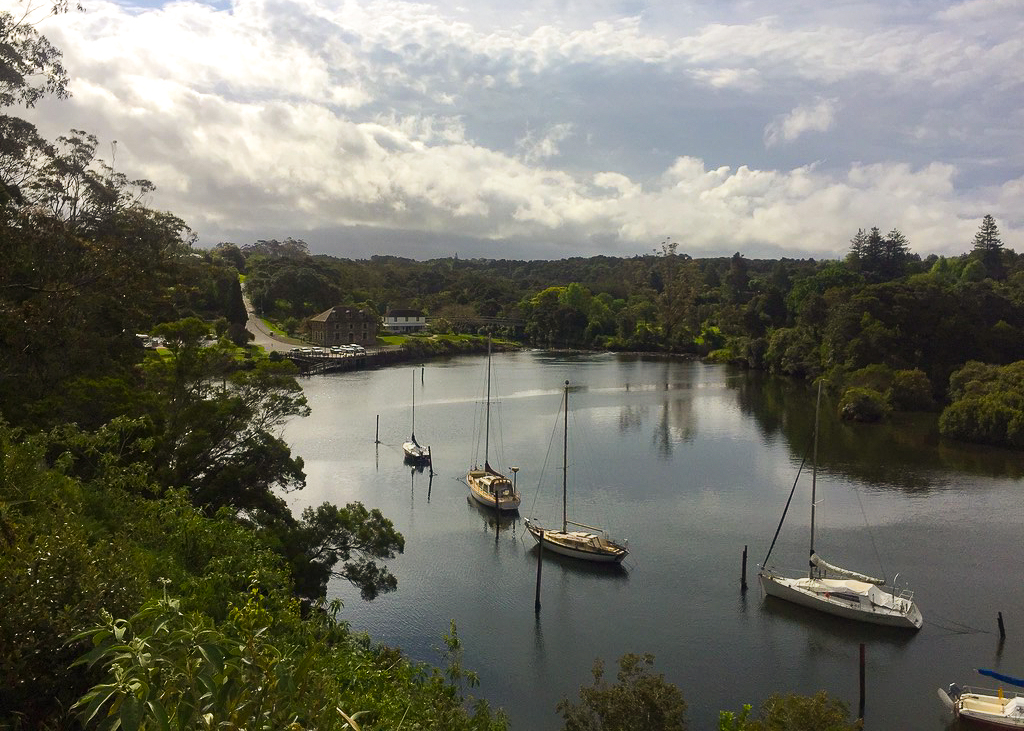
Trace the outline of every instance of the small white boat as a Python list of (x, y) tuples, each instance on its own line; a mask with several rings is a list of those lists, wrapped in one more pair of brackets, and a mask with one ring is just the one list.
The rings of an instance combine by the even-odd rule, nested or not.
[(887, 580), (872, 577), (830, 564), (817, 555), (814, 548), (818, 426), (821, 396), (821, 388), (819, 384), (814, 433), (814, 451), (812, 474), (810, 532), (810, 563), (808, 573), (800, 575), (788, 575), (767, 565), (773, 546), (773, 542), (758, 574), (760, 583), (765, 594), (813, 609), (844, 618), (876, 624), (918, 630), (923, 624), (922, 614), (914, 602), (912, 592), (885, 585)]
[(407, 463), (416, 464), (429, 464), (431, 460), (430, 447), (419, 444), (415, 436), (415, 369), (413, 369), (412, 404), (412, 420), (411, 439), (403, 443), (404, 458)]
[[(976, 726), (1001, 729), (1024, 729), (1024, 694), (1017, 692), (1010, 694), (1004, 693), (1001, 687), (996, 690), (978, 690), (967, 687), (961, 689), (954, 682), (946, 690), (938, 688), (938, 694), (941, 701), (953, 714), (955, 718), (971, 722)], [(978, 669), (979, 673), (990, 676), (1019, 687), (1024, 687), (1024, 681), (989, 670)]]
[(483, 466), (476, 464), (467, 471), (466, 481), (472, 497), (483, 505), (501, 511), (517, 511), (521, 501), (520, 496), (513, 483), (509, 478), (491, 467), (488, 456), (490, 428), (491, 378), (491, 358), (490, 339), (488, 339), (487, 370), (484, 433), (484, 457)]
[[(562, 483), (563, 507), (561, 528), (544, 528), (531, 519), (525, 519), (525, 524), (531, 535), (548, 550), (567, 556), (592, 562), (609, 563), (620, 563), (629, 553), (626, 546), (615, 542), (607, 537), (602, 529), (567, 520), (568, 426), (568, 414), (569, 382), (566, 380), (564, 398), (563, 459)], [(569, 524), (585, 530), (569, 530)]]

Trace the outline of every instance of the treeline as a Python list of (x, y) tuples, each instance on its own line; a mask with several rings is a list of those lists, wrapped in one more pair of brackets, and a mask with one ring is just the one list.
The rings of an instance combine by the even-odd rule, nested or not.
[[(846, 418), (867, 421), (882, 419), (895, 410), (942, 410), (968, 393), (951, 387), (951, 377), (968, 364), (1008, 365), (1024, 359), (1024, 258), (1003, 246), (995, 219), (986, 215), (973, 242), (965, 242), (966, 253), (952, 258), (911, 254), (906, 237), (896, 228), (884, 236), (878, 228), (856, 231), (844, 261), (749, 260), (736, 253), (730, 258), (691, 259), (668, 240), (653, 254), (629, 258), (597, 257), (547, 261), (437, 259), (421, 262), (391, 256), (357, 261), (310, 255), (304, 242), (259, 242), (250, 246), (218, 245), (212, 256), (231, 260), (247, 272), (246, 288), (259, 309), (301, 335), (304, 318), (339, 303), (365, 307), (382, 315), (391, 307), (414, 307), (427, 313), (436, 331), (477, 330), (473, 318), (501, 318), (512, 323), (499, 329), (506, 335), (539, 347), (665, 352), (694, 355), (805, 379), (825, 378)], [(1010, 392), (970, 405), (977, 429), (965, 419), (943, 418), (942, 432), (952, 438), (1017, 448), (1024, 446), (1015, 425), (1024, 415)]]

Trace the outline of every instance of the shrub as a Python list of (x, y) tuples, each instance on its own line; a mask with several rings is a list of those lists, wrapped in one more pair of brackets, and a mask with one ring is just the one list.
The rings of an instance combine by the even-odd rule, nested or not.
[(840, 416), (845, 420), (864, 422), (877, 422), (887, 417), (891, 410), (884, 396), (874, 389), (857, 387), (851, 387), (845, 391), (840, 401), (839, 408)]

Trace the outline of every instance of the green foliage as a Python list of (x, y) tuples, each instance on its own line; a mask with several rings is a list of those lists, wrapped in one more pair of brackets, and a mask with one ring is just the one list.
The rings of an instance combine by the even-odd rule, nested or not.
[(557, 707), (565, 722), (564, 731), (629, 731), (640, 728), (650, 731), (682, 731), (687, 728), (685, 716), (687, 706), (680, 689), (664, 680), (663, 675), (652, 673), (649, 669), (655, 660), (652, 655), (626, 654), (619, 659), (619, 670), (614, 684), (609, 684), (604, 678), (604, 663), (598, 658), (593, 668), (594, 684), (580, 688), (578, 705), (564, 698)]
[(880, 393), (886, 393), (892, 386), (894, 375), (892, 369), (883, 364), (875, 363), (850, 373), (846, 378), (845, 385), (851, 387), (868, 388)]
[(1006, 274), (1002, 259), (1002, 252), (1003, 244), (1000, 238), (998, 228), (994, 218), (986, 213), (974, 238), (972, 254), (984, 267), (985, 272), (995, 279), (1004, 279)]
[(730, 711), (719, 711), (719, 720), (718, 731), (747, 731), (751, 726), (750, 715), (752, 709), (752, 705), (746, 704), (738, 714)]
[[(165, 597), (150, 602), (128, 620), (105, 615), (102, 622), (78, 635), (92, 646), (75, 664), (104, 669), (105, 677), (80, 698), (75, 708), (82, 726), (115, 729), (260, 728), (277, 729), (440, 728), (455, 730), (501, 731), (507, 727), (504, 718), (478, 703), (472, 713), (465, 711), (459, 689), (443, 680), (440, 672), (408, 663), (390, 649), (368, 647), (335, 621), (336, 606), (300, 623), (296, 614), (269, 609), (260, 586), (255, 582), (222, 623), (213, 623), (201, 615), (182, 611), (179, 601)], [(458, 643), (453, 627), (449, 645), (457, 653)]]
[(889, 397), (889, 401), (895, 410), (910, 411), (929, 411), (936, 408), (932, 385), (924, 371), (919, 369), (897, 370), (893, 375)]
[(755, 719), (750, 718), (751, 705), (744, 706), (740, 714), (720, 712), (719, 731), (857, 731), (863, 728), (862, 721), (849, 721), (849, 711), (841, 701), (828, 696), (824, 690), (812, 696), (786, 695), (772, 695), (762, 705)]
[(333, 576), (347, 580), (359, 589), (364, 599), (373, 600), (379, 593), (394, 591), (397, 587), (397, 580), (385, 567), (377, 564), (375, 559), (389, 559), (404, 551), (404, 538), (378, 509), (369, 510), (359, 502), (352, 502), (343, 508), (326, 502), (315, 508), (305, 508), (297, 525), (277, 528), (279, 547), (292, 566), (297, 590), (301, 596), (316, 598), (325, 596), (328, 580)]
[(39, 100), (49, 94), (63, 99), (68, 96), (67, 87), (68, 79), (67, 74), (60, 61), (62, 54), (23, 17), (19, 20), (6, 10), (0, 13), (0, 42), (3, 46), (3, 73), (0, 77), (0, 107), (8, 107), (19, 103), (31, 108)]
[(782, 328), (774, 331), (770, 337), (764, 358), (770, 372), (807, 378), (817, 375), (821, 369), (817, 343), (809, 329), (804, 327)]
[(863, 422), (876, 422), (886, 418), (890, 414), (891, 409), (884, 395), (871, 388), (851, 387), (844, 391), (839, 404), (839, 412), (842, 419)]
[(953, 401), (943, 412), (939, 421), (940, 433), (944, 436), (961, 440), (1018, 449), (1024, 448), (1024, 360), (1001, 367), (971, 361), (950, 378), (950, 395)]

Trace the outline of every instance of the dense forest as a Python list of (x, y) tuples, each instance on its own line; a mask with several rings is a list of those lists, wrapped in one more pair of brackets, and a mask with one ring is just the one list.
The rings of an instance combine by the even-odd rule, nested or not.
[[(302, 461), (279, 436), (282, 423), (309, 412), (292, 364), (247, 345), (241, 279), (261, 311), (301, 332), (303, 318), (337, 304), (423, 307), (439, 331), (472, 326), (473, 317), (503, 318), (511, 333), (540, 346), (660, 350), (732, 360), (805, 378), (822, 374), (852, 391), (851, 414), (865, 414), (869, 408), (940, 408), (945, 428), (961, 438), (977, 438), (978, 414), (987, 415), (984, 438), (1020, 446), (1021, 262), (984, 223), (974, 250), (956, 259), (918, 260), (898, 235), (858, 234), (846, 262), (691, 260), (668, 241), (652, 256), (537, 262), (439, 260), (423, 262), (382, 256), (362, 263), (312, 255), (297, 239), (199, 249), (184, 220), (143, 204), (153, 184), (128, 178), (97, 157), (97, 137), (78, 129), (51, 142), (13, 113), (0, 120), (0, 434), (0, 728), (506, 729), (505, 715), (468, 695), (476, 677), (462, 665), (457, 627), (451, 626), (437, 667), (415, 663), (345, 626), (341, 607), (323, 602), (330, 579), (351, 581), (366, 601), (399, 587), (385, 564), (404, 550), (404, 539), (384, 515), (359, 503), (321, 505), (294, 516), (284, 497), (306, 484)], [(626, 655), (613, 683), (596, 664), (593, 684), (557, 708), (569, 729), (626, 728), (642, 713), (651, 729), (685, 729), (683, 694), (652, 671), (650, 656)], [(26, 22), (0, 11), (0, 110), (9, 111), (68, 93), (60, 52)], [(805, 728), (853, 728), (842, 705), (822, 695), (769, 698), (757, 712), (723, 713), (722, 729), (778, 728), (778, 718), (801, 717)], [(165, 349), (143, 349), (139, 333), (162, 337)]]
[(433, 332), (496, 330), (534, 347), (668, 352), (711, 359), (805, 379), (823, 378), (835, 394), (844, 418), (874, 422), (894, 411), (941, 411), (940, 426), (946, 437), (1024, 449), (1024, 379), (1024, 258), (1002, 244), (996, 220), (986, 215), (960, 257), (920, 256), (909, 252), (909, 242), (899, 230), (857, 229), (844, 260), (749, 260), (737, 253), (730, 258), (694, 259), (678, 252), (678, 243), (666, 240), (654, 254), (629, 258), (594, 257), (551, 261), (466, 260), (455, 258), (424, 261), (382, 256), (356, 261), (310, 255), (304, 242), (294, 239), (218, 245), (213, 253), (246, 273), (246, 288), (257, 308), (291, 332), (302, 334), (305, 318), (338, 304), (362, 306), (382, 316), (391, 307), (413, 307), (427, 313)]

